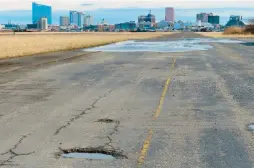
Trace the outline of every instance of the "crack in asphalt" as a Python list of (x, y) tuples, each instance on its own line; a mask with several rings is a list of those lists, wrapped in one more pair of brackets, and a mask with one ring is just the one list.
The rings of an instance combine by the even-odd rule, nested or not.
[(111, 136), (117, 132), (120, 124), (120, 121), (115, 121), (115, 128), (114, 126), (112, 133), (111, 131), (109, 135)]
[(20, 153), (22, 154), (14, 152), (15, 149), (21, 144), (23, 140), (27, 138), (27, 137), (31, 135), (31, 132), (30, 134), (24, 135), (20, 138), (20, 140), (11, 148), (7, 150), (9, 151), (0, 154), (1, 155), (3, 156), (4, 155), (10, 154), (11, 155), (8, 159), (4, 160), (2, 160), (1, 164), (0, 162), (0, 167), (3, 166), (9, 165), (14, 166), (12, 165), (16, 165), (18, 164), (13, 164), (11, 163), (13, 158), (20, 156), (24, 156), (29, 155), (34, 153), (35, 152), (24, 153)]
[(119, 124), (120, 126), (120, 121), (115, 121), (114, 124), (115, 122), (115, 127), (113, 129), (109, 134), (107, 137), (108, 138), (108, 142), (103, 145), (104, 148), (107, 146), (112, 148), (113, 150), (117, 150), (111, 145), (113, 140), (112, 140), (111, 136), (115, 134), (117, 131), (118, 133)]
[(65, 124), (60, 127), (55, 131), (54, 136), (58, 134), (64, 129), (71, 125), (71, 124), (85, 115), (87, 111), (89, 111), (95, 108), (95, 105), (103, 98), (107, 97), (113, 90), (112, 88), (111, 90), (110, 90), (102, 96), (101, 96), (94, 101), (90, 106), (90, 107), (87, 108), (80, 113), (76, 115), (72, 118)]
[(58, 158), (64, 153), (100, 153), (104, 154), (111, 155), (117, 158), (121, 158), (128, 159), (128, 157), (122, 153), (124, 152), (118, 148), (113, 147), (112, 142), (113, 141), (111, 137), (111, 136), (117, 132), (121, 121), (113, 120), (115, 124), (114, 128), (113, 129), (106, 138), (108, 139), (108, 142), (107, 142), (103, 145), (97, 147), (79, 148), (63, 149), (59, 147), (60, 151), (61, 152), (56, 153), (56, 158)]

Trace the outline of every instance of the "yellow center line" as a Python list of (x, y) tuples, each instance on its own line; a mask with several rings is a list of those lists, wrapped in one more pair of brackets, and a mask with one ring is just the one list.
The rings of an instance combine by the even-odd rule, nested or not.
[(154, 120), (156, 120), (160, 114), (164, 101), (168, 88), (171, 81), (171, 78), (168, 78), (165, 84), (162, 94), (160, 98), (159, 104), (156, 109), (155, 112), (154, 116), (153, 117)]
[(173, 69), (171, 69), (173, 72), (175, 65), (176, 61), (176, 57), (173, 58), (173, 63), (171, 68)]
[(138, 160), (138, 166), (136, 167), (140, 168), (143, 164), (145, 160), (147, 153), (148, 150), (150, 146), (151, 141), (153, 134), (153, 130), (151, 129), (149, 129), (148, 135), (144, 143), (140, 152), (140, 154)]
[[(155, 113), (153, 119), (156, 120), (160, 114), (162, 106), (163, 106), (164, 100), (169, 86), (171, 82), (171, 77), (169, 77), (166, 82), (164, 86), (164, 88), (162, 94), (160, 98), (159, 104), (155, 111)], [(173, 71), (175, 66), (176, 60), (175, 56), (173, 59), (172, 67), (171, 65), (171, 71)]]
[[(147, 138), (146, 139), (143, 145), (138, 158), (138, 163), (137, 167), (140, 168), (143, 164), (145, 160), (147, 153), (149, 149), (153, 134), (154, 134), (152, 129), (149, 129)], [(171, 77), (169, 77), (166, 82), (161, 96), (160, 99), (159, 104), (156, 109), (154, 114), (153, 119), (156, 120), (160, 114), (164, 101), (168, 88), (171, 82)], [(171, 70), (173, 71), (175, 66), (176, 60), (175, 56), (173, 59), (172, 67), (171, 65)]]

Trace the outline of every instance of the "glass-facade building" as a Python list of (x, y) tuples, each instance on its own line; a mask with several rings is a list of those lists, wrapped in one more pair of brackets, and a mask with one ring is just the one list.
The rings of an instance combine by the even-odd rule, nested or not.
[(84, 25), (84, 14), (82, 12), (78, 12), (78, 27), (83, 27)]
[(213, 24), (213, 25), (216, 24), (220, 24), (220, 17), (218, 16), (208, 16), (208, 23)]
[(117, 24), (115, 24), (115, 29), (127, 31), (134, 31), (136, 29), (136, 25), (135, 21), (130, 21), (132, 22), (128, 22)]
[(52, 10), (51, 6), (44, 5), (33, 2), (32, 5), (32, 23), (34, 24), (40, 21), (41, 18), (47, 18), (47, 20), (48, 24), (52, 24)]
[(78, 25), (78, 16), (77, 11), (71, 11), (69, 12), (70, 24), (73, 25)]
[(69, 15), (70, 19), (70, 24), (73, 25), (80, 27), (83, 27), (84, 23), (84, 14), (82, 12), (74, 11), (70, 11), (69, 13), (70, 17)]

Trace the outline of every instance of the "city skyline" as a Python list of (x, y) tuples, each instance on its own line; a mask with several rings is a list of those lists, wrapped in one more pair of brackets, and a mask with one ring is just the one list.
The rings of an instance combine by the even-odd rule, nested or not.
[[(221, 24), (225, 24), (228, 20), (230, 15), (241, 15), (246, 19), (251, 16), (254, 16), (253, 10), (248, 10), (244, 8), (236, 10), (235, 8), (231, 9), (210, 8), (208, 9), (179, 9), (175, 9), (176, 20), (190, 21), (195, 22), (196, 18), (196, 14), (202, 12), (212, 12), (216, 15), (219, 15), (221, 18)], [(105, 18), (108, 22), (113, 24), (123, 22), (133, 21), (137, 21), (137, 16), (149, 13), (149, 9), (125, 8), (127, 9), (118, 9), (110, 10), (110, 9), (90, 11), (89, 10), (89, 14), (93, 16), (94, 23), (100, 22), (102, 18)], [(26, 10), (24, 11), (16, 11), (4, 12), (0, 11), (0, 23), (4, 24), (9, 22), (7, 21), (12, 21), (13, 23), (17, 23), (22, 24), (31, 23), (31, 10)], [(53, 8), (52, 15), (52, 24), (59, 24), (59, 20), (60, 16), (69, 16), (69, 10), (63, 11), (58, 11)], [(157, 21), (165, 20), (165, 8), (157, 8), (152, 10), (152, 14), (156, 15)]]

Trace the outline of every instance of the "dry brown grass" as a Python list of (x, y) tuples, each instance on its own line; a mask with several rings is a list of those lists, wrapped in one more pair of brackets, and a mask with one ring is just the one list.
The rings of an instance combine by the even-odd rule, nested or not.
[(253, 25), (249, 25), (245, 27), (245, 32), (249, 33), (254, 34), (254, 25), (252, 24)]
[(0, 59), (11, 57), (15, 57), (31, 55), (48, 52), (59, 51), (71, 50), (76, 49), (85, 48), (107, 44), (126, 40), (135, 39), (144, 39), (153, 38), (165, 35), (168, 35), (172, 33), (18, 33), (14, 35), (10, 34), (2, 33), (0, 36)]
[(246, 28), (236, 27), (230, 27), (225, 29), (224, 32), (202, 32), (197, 34), (200, 34), (204, 36), (218, 38), (228, 37), (229, 38), (253, 38), (254, 36), (254, 26), (252, 25), (248, 26), (244, 27)]
[(224, 34), (231, 34), (229, 35), (234, 34), (245, 34), (245, 29), (240, 27), (228, 27), (230, 28), (226, 28), (224, 31)]
[(252, 34), (225, 34), (222, 32), (198, 32), (196, 33), (207, 37), (218, 38), (254, 38), (254, 35)]

